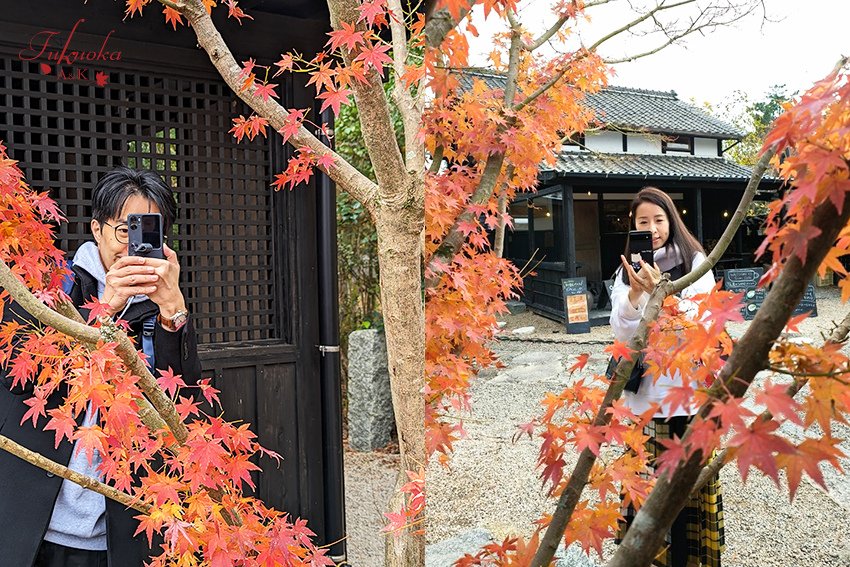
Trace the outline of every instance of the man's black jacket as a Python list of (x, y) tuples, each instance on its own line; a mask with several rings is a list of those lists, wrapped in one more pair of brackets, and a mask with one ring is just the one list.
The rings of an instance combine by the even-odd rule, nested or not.
[[(0, 567), (30, 567), (47, 529), (62, 480), (0, 449), (0, 520), (5, 527), (0, 533)], [(25, 447), (61, 464), (69, 463), (73, 445), (65, 439), (54, 449), (54, 432), (42, 430), (46, 420), (41, 418), (34, 429), (30, 420), (21, 425), (22, 418), (28, 407), (22, 402), (31, 396), (31, 392), (22, 392), (19, 386), (14, 392), (10, 390), (12, 380), (5, 368), (0, 370), (0, 433)], [(151, 554), (145, 534), (133, 537), (138, 521), (132, 518), (139, 513), (106, 498), (107, 547), (110, 567), (141, 567)], [(154, 339), (156, 368), (165, 369), (169, 367), (189, 385), (195, 385), (201, 374), (196, 335), (190, 319), (179, 331), (172, 333), (156, 325)], [(81, 268), (74, 266), (75, 282), (70, 297), (85, 319), (89, 312), (79, 307), (97, 295), (97, 280)], [(141, 336), (142, 322), (158, 312), (158, 306), (149, 300), (130, 305), (123, 317), (130, 325), (132, 336)], [(19, 306), (12, 304), (4, 309), (4, 322), (23, 312)], [(62, 393), (57, 391), (48, 401), (47, 408), (59, 406)]]

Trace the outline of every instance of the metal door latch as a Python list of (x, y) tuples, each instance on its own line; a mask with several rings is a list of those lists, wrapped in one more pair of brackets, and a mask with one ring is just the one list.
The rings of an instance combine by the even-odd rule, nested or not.
[(323, 357), (324, 357), (326, 353), (340, 353), (340, 345), (316, 345)]

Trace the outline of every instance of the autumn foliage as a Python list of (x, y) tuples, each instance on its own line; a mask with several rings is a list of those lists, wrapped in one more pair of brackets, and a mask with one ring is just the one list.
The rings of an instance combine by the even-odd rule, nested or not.
[[(581, 51), (542, 61), (529, 54), (517, 58), (518, 67), (512, 96), (506, 99), (505, 88), (489, 88), (481, 77), (454, 70), (468, 67), (464, 33), (476, 33), (470, 23), (466, 30), (456, 29), (447, 35), (442, 52), (427, 50), (425, 62), (431, 88), (437, 95), (426, 112), (422, 127), (430, 154), (444, 157), (447, 165), (426, 175), (426, 318), (426, 438), (428, 454), (439, 453), (444, 460), (451, 452), (453, 443), (463, 435), (463, 424), (442, 419), (450, 409), (469, 409), (468, 388), (472, 377), (481, 369), (498, 363), (488, 344), (497, 331), (496, 316), (506, 312), (505, 301), (515, 296), (522, 283), (518, 267), (494, 254), (488, 235), (501, 221), (511, 225), (510, 215), (499, 210), (499, 196), (509, 202), (517, 193), (535, 189), (540, 163), (553, 163), (564, 135), (585, 130), (593, 115), (580, 102), (586, 92), (593, 92), (606, 84), (605, 67), (596, 55)], [(496, 49), (493, 54), (494, 71), (504, 73), (508, 70)], [(463, 244), (454, 247), (447, 242), (455, 231), (462, 235)], [(509, 3), (490, 3), (487, 7), (503, 15)], [(534, 93), (552, 81), (553, 85), (537, 97)], [(456, 9), (462, 3), (448, 3), (449, 9)], [(565, 3), (565, 8), (575, 9), (576, 3)], [(470, 86), (461, 90), (461, 80)]]
[[(577, 543), (586, 551), (595, 550), (601, 557), (603, 540), (614, 537), (620, 517), (619, 496), (639, 508), (645, 502), (658, 478), (675, 476), (683, 462), (698, 455), (704, 464), (721, 449), (723, 462), (735, 461), (743, 481), (754, 467), (780, 486), (782, 472), (792, 500), (804, 475), (824, 488), (823, 465), (842, 471), (839, 459), (846, 456), (838, 446), (842, 440), (833, 436), (832, 423), (846, 423), (850, 412), (850, 361), (842, 348), (847, 329), (837, 329), (838, 336), (819, 344), (796, 340), (784, 333), (774, 340), (767, 359), (759, 364), (771, 374), (752, 384), (747, 400), (716, 379), (736, 345), (725, 331), (726, 323), (741, 321), (741, 295), (717, 289), (696, 299), (699, 307), (671, 296), (665, 299), (659, 318), (651, 324), (645, 355), (649, 375), (679, 372), (696, 380), (696, 387), (686, 384), (670, 389), (665, 402), (676, 408), (693, 400), (702, 408), (683, 437), (663, 441), (667, 451), (660, 456), (654, 477), (648, 473), (643, 428), (655, 410), (634, 416), (619, 400), (603, 404), (611, 383), (603, 376), (585, 373), (589, 357), (583, 354), (570, 372), (585, 374), (560, 393), (549, 393), (542, 401), (543, 411), (519, 431), (541, 439), (538, 461), (541, 480), (553, 496), (559, 497), (571, 481), (566, 468), (569, 455), (591, 451), (593, 466), (561, 539), (566, 545)], [(804, 261), (812, 238), (822, 233), (813, 211), (826, 202), (840, 215), (845, 204), (850, 166), (850, 76), (846, 63), (787, 107), (764, 142), (766, 148), (775, 146), (780, 155), (787, 150), (778, 168), (791, 189), (772, 204), (761, 252), (770, 267), (760, 285), (769, 287), (793, 255)], [(459, 561), (457, 565), (528, 565), (540, 540), (539, 530), (528, 542), (518, 537), (488, 547)], [(822, 274), (829, 267), (841, 276), (842, 299), (850, 296), (847, 272), (839, 259), (850, 252), (849, 228), (845, 226), (818, 268)], [(616, 342), (605, 350), (616, 358), (633, 356), (627, 345)], [(801, 427), (803, 437), (790, 437), (778, 427), (786, 421)], [(806, 315), (789, 318), (785, 330), (794, 331)], [(539, 523), (545, 527), (552, 517), (544, 514)], [(600, 412), (607, 416), (603, 423), (597, 418)]]
[[(333, 565), (324, 552), (311, 544), (313, 534), (302, 520), (295, 520), (242, 493), (244, 486), (255, 487), (250, 474), (259, 469), (250, 459), (259, 454), (275, 455), (261, 448), (246, 424), (229, 423), (219, 416), (202, 413), (200, 401), (217, 402), (217, 392), (207, 381), (201, 381), (197, 395), (187, 390), (180, 377), (168, 370), (159, 373), (158, 384), (174, 402), (180, 418), (186, 422), (188, 434), (181, 443), (168, 428), (152, 429), (139, 418), (140, 400), (144, 397), (139, 381), (116, 352), (116, 343), (105, 338), (96, 344), (85, 344), (48, 326), (10, 321), (0, 326), (0, 363), (7, 367), (13, 389), (26, 391), (24, 403), (29, 406), (22, 424), (54, 432), (56, 444), (74, 442), (91, 459), (95, 450), (101, 455), (100, 470), (106, 482), (131, 496), (139, 513), (139, 531), (161, 542), (161, 553), (150, 565)], [(64, 254), (53, 246), (53, 224), (64, 219), (48, 195), (30, 190), (15, 162), (7, 157), (5, 146), (0, 147), (0, 257), (39, 299), (52, 306), (62, 298), (61, 283), (66, 274)], [(98, 416), (96, 425), (77, 425), (89, 402)], [(58, 406), (48, 408), (48, 399), (60, 391), (66, 391)], [(92, 298), (93, 325), (99, 328), (97, 300)], [(9, 293), (3, 290), (0, 310), (8, 309)]]

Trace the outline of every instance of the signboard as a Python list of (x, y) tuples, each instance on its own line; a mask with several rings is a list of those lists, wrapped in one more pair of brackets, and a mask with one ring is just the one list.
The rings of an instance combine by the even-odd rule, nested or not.
[[(745, 320), (752, 320), (765, 299), (766, 290), (762, 288), (757, 288), (759, 281), (763, 274), (763, 268), (745, 268), (741, 269), (730, 269), (725, 271), (724, 284), (724, 289), (729, 291), (740, 292), (744, 294), (741, 312)], [(813, 285), (809, 284), (799, 305), (794, 309), (793, 316), (806, 312), (810, 312), (812, 317), (817, 316), (817, 308)]]
[(567, 332), (573, 334), (590, 332), (589, 312), (586, 293), (587, 292), (586, 277), (578, 277), (576, 278), (566, 278), (561, 280), (562, 284), (562, 295), (564, 299), (565, 311), (566, 315), (565, 322)]
[(741, 313), (745, 320), (752, 320), (763, 302), (766, 294), (766, 290), (762, 288), (757, 288), (758, 283), (763, 275), (763, 268), (745, 268), (743, 269), (729, 269), (725, 271), (723, 288), (726, 290), (734, 292), (744, 293), (743, 302)]
[(810, 317), (815, 317), (818, 315), (815, 295), (815, 289), (813, 284), (809, 284), (806, 288), (803, 297), (798, 305), (793, 312), (792, 315), (798, 315), (803, 313), (810, 312)]

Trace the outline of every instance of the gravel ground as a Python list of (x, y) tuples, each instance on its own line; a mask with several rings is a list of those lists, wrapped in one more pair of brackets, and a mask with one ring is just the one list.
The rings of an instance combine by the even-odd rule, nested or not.
[(347, 551), (349, 564), (354, 567), (378, 567), (383, 564), (384, 536), (380, 530), (384, 524), (382, 515), (390, 496), (394, 484), (399, 463), (399, 454), (380, 452), (359, 453), (346, 448), (344, 456), (345, 480), (346, 522), (348, 533)]
[[(589, 334), (567, 335), (559, 324), (530, 313), (507, 316), (504, 332), (494, 348), (508, 367), (500, 372), (484, 371), (471, 388), (473, 414), (462, 416), (469, 436), (458, 443), (448, 469), (433, 462), (428, 471), (428, 519), (427, 536), (429, 545), (483, 528), (497, 541), (511, 534), (530, 535), (533, 521), (544, 511), (551, 512), (553, 505), (540, 488), (535, 466), (539, 443), (525, 438), (512, 444), (517, 425), (528, 421), (534, 415), (544, 394), (568, 386), (571, 379), (564, 370), (573, 356), (590, 351), (592, 371), (601, 372), (607, 359), (602, 349), (610, 340), (610, 327), (597, 327)], [(772, 481), (752, 470), (745, 487), (733, 464), (722, 471), (727, 547), (723, 565), (735, 567), (793, 567), (850, 566), (850, 524), (846, 520), (850, 506), (850, 481), (837, 474), (828, 475), (829, 493), (805, 479), (793, 503), (789, 505), (787, 487), (777, 489)], [(832, 328), (832, 321), (840, 320), (844, 315), (836, 288), (817, 288), (819, 317), (807, 320), (799, 327), (802, 335), (817, 340)], [(510, 330), (527, 326), (537, 327), (532, 335), (514, 336)], [(730, 334), (740, 335), (749, 323), (729, 325)], [(790, 435), (801, 436), (805, 432), (784, 424)], [(844, 438), (850, 437), (850, 431), (843, 427), (834, 434)], [(612, 544), (605, 547), (605, 559), (613, 550)], [(842, 449), (850, 455), (850, 443)], [(850, 464), (850, 460), (844, 460), (845, 470)]]

